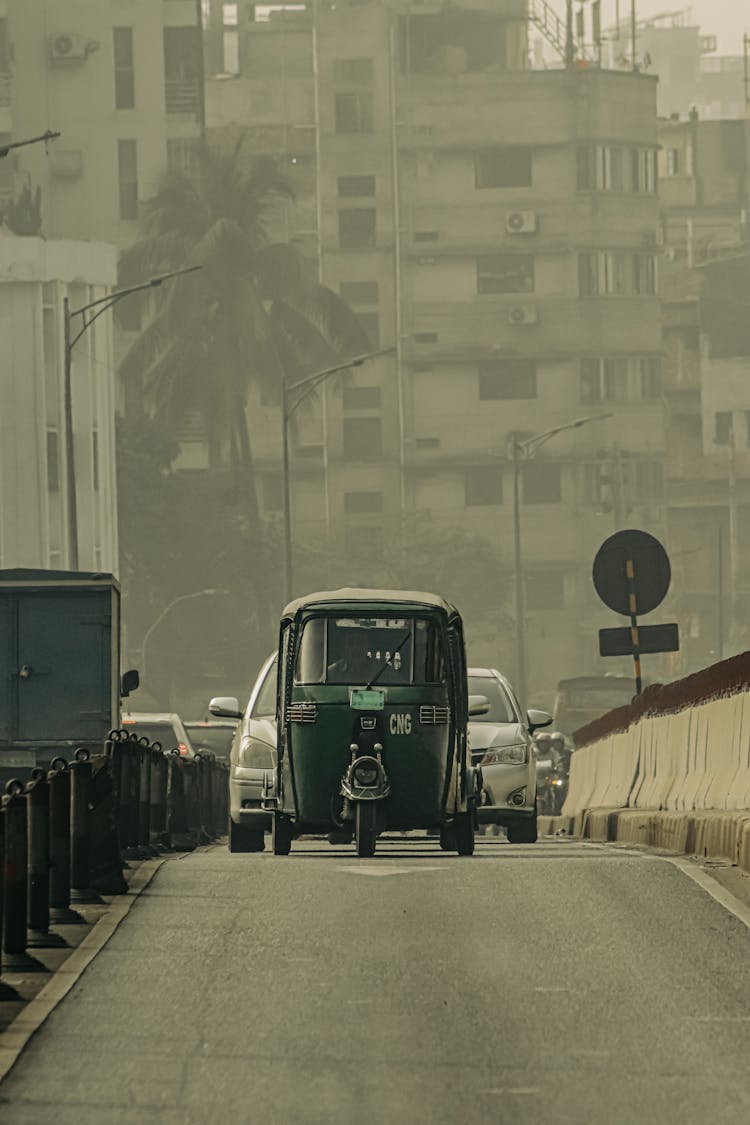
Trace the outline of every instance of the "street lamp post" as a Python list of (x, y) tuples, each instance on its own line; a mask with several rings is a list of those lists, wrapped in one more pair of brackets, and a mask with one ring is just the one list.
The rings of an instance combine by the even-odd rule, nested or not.
[(510, 446), (513, 480), (513, 519), (515, 586), (515, 622), (517, 667), (516, 676), (516, 690), (523, 709), (527, 707), (527, 673), (525, 623), (525, 596), (522, 554), (521, 519), (521, 462), (532, 458), (541, 446), (560, 433), (579, 428), (586, 424), (612, 417), (611, 412), (605, 414), (585, 417), (522, 440), (512, 434)]
[(331, 367), (321, 370), (291, 384), (282, 379), (281, 404), (282, 434), (282, 485), (283, 507), (284, 561), (284, 599), (287, 604), (292, 596), (293, 579), (290, 468), (289, 445), (289, 422), (292, 415), (303, 401), (331, 376), (345, 370), (360, 366), (369, 360), (395, 352), (395, 346), (363, 354)]
[[(68, 565), (70, 570), (77, 570), (79, 565), (77, 499), (75, 465), (72, 395), (72, 351), (75, 345), (98, 318), (126, 296), (152, 288), (158, 288), (166, 280), (202, 269), (197, 265), (154, 277), (142, 283), (112, 292), (74, 310), (70, 309), (69, 297), (65, 297), (63, 303), (64, 335), (64, 404), (66, 483), (66, 505), (68, 529)], [(74, 336), (72, 329), (72, 320), (76, 316), (81, 316), (81, 327)]]
[(189, 600), (206, 596), (213, 596), (220, 592), (218, 589), (208, 588), (196, 592), (180, 595), (167, 604), (144, 634), (141, 646), (141, 670), (142, 682), (146, 683), (146, 653), (148, 641), (155, 630), (175, 605), (183, 601)]

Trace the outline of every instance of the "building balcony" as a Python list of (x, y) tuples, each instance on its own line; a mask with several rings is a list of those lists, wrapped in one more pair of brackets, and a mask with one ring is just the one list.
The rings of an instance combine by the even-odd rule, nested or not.
[(165, 83), (165, 102), (167, 114), (175, 114), (199, 116), (201, 112), (201, 83), (199, 79), (168, 79)]

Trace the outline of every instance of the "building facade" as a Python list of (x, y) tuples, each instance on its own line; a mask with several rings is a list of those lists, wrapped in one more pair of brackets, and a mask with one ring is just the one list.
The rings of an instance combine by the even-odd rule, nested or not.
[[(116, 251), (108, 244), (18, 237), (0, 231), (0, 335), (4, 343), (0, 377), (0, 567), (70, 568), (70, 519), (65, 392), (65, 355), (63, 301), (67, 297), (73, 310), (106, 294), (116, 281)], [(78, 564), (82, 570), (118, 573), (118, 555), (114, 436), (115, 389), (111, 321), (102, 317), (88, 330), (85, 347), (74, 348), (71, 375), (72, 438), (78, 514)]]
[[(396, 561), (426, 534), (444, 538), (457, 528), (485, 539), (496, 554), (497, 574), (487, 574), (487, 606), (504, 605), (492, 631), (473, 630), (473, 659), (514, 669), (512, 600), (506, 596), (514, 552), (509, 442), (600, 414), (610, 416), (552, 438), (521, 470), (527, 630), (533, 660), (531, 687), (549, 700), (554, 683), (566, 670), (604, 668), (596, 654), (595, 629), (607, 620), (596, 606), (589, 573), (595, 550), (612, 529), (634, 523), (661, 534), (664, 527), (664, 412), (661, 388), (661, 324), (657, 291), (658, 219), (655, 78), (588, 68), (530, 69), (526, 3), (473, 1), (442, 13), (414, 4), (243, 6), (215, 5), (207, 25), (207, 134), (217, 139), (247, 128), (251, 150), (280, 156), (297, 187), (297, 204), (284, 214), (285, 234), (305, 252), (321, 278), (357, 311), (374, 347), (394, 347), (394, 354), (362, 367), (340, 388), (329, 386), (323, 407), (302, 419), (294, 443), (294, 524), (297, 540), (328, 543), (331, 581), (401, 573)], [(279, 505), (280, 420), (274, 405), (255, 401), (250, 413), (269, 516)]]

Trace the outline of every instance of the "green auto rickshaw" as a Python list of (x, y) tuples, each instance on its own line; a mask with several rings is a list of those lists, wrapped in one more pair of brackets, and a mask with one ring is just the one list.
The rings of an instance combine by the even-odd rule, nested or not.
[(475, 805), (480, 787), (478, 773), (470, 764), (467, 731), (468, 712), (467, 677), (462, 621), (457, 610), (440, 597), (428, 593), (359, 589), (345, 589), (308, 595), (286, 606), (281, 621), (278, 667), (278, 757), (275, 784), (263, 803), (272, 809), (273, 850), (276, 855), (288, 855), (294, 837), (301, 834), (328, 834), (332, 844), (355, 841), (358, 856), (373, 856), (378, 835), (386, 830), (437, 830), (442, 848), (470, 856), (474, 849)]

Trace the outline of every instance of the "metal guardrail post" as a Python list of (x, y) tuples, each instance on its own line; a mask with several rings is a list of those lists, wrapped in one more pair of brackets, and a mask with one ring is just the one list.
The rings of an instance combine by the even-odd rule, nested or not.
[(167, 760), (162, 752), (162, 748), (160, 742), (154, 742), (151, 749), (150, 782), (150, 842), (152, 847), (160, 849), (167, 845), (166, 828)]
[(130, 772), (130, 785), (127, 797), (128, 803), (128, 835), (127, 842), (129, 851), (132, 856), (137, 854), (139, 838), (139, 808), (141, 777), (141, 750), (138, 736), (132, 731), (129, 740)]
[(138, 846), (143, 855), (151, 855), (150, 846), (150, 797), (151, 775), (151, 755), (150, 742), (145, 736), (140, 738), (140, 759), (139, 782), (138, 811)]
[(32, 772), (32, 779), (26, 786), (27, 800), (28, 863), (27, 881), (28, 911), (27, 948), (64, 947), (68, 944), (60, 935), (50, 931), (50, 789), (45, 770), (37, 766)]
[(70, 840), (71, 852), (71, 901), (78, 903), (102, 903), (102, 899), (90, 886), (90, 855), (91, 833), (89, 795), (92, 773), (89, 750), (81, 747), (75, 751), (75, 760), (71, 765), (71, 836)]
[(27, 801), (23, 783), (17, 779), (12, 779), (6, 783), (6, 794), (3, 798), (5, 829), (5, 859), (3, 871), (3, 903), (2, 958), (4, 967), (12, 972), (47, 972), (46, 967), (27, 953), (27, 906), (28, 902), (27, 885)]
[(70, 844), (71, 808), (71, 776), (67, 761), (59, 756), (51, 762), (51, 768), (48, 774), (49, 786), (50, 820), (50, 884), (49, 891), (50, 919), (53, 924), (84, 924), (84, 919), (70, 908), (70, 868), (71, 848)]

